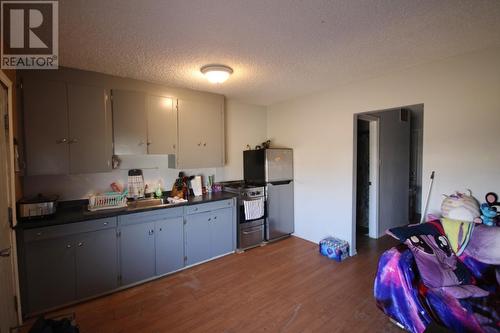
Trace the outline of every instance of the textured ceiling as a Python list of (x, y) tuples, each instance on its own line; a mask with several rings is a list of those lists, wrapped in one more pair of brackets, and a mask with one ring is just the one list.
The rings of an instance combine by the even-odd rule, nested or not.
[[(194, 89), (215, 92), (248, 103), (267, 105), (354, 81), (427, 62), (500, 44), (500, 0), (330, 0), (175, 0), (171, 1), (151, 0), (60, 0), (60, 63), (65, 66), (101, 72)], [(232, 67), (235, 72), (225, 84), (217, 86), (209, 84), (198, 71), (201, 66), (210, 63), (222, 63)]]

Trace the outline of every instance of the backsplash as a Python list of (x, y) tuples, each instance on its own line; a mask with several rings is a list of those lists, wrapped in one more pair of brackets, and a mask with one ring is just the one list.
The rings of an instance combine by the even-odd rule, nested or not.
[(163, 190), (171, 190), (173, 184), (178, 175), (179, 171), (183, 171), (188, 175), (203, 175), (205, 180), (209, 175), (215, 175), (215, 181), (222, 181), (216, 177), (216, 168), (196, 169), (188, 169), (180, 170), (168, 168), (168, 160), (166, 155), (151, 155), (141, 156), (120, 156), (122, 161), (119, 168), (107, 173), (78, 174), (70, 175), (38, 176), (30, 176), (24, 177), (24, 196), (27, 197), (35, 196), (40, 193), (48, 195), (55, 194), (59, 195), (60, 200), (67, 200), (86, 199), (90, 194), (111, 191), (110, 184), (114, 182), (124, 185), (126, 188), (129, 169), (142, 169), (144, 177), (145, 183), (151, 185), (153, 191), (157, 188), (157, 184), (160, 183)]

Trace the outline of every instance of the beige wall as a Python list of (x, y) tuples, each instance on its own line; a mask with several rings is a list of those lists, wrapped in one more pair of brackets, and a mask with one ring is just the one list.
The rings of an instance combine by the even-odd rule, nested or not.
[(266, 107), (245, 104), (230, 100), (226, 102), (226, 118), (225, 122), (226, 130), (226, 165), (222, 168), (218, 168), (216, 174), (218, 180), (239, 180), (243, 179), (243, 151), (249, 144), (252, 148), (266, 140)]
[(306, 97), (292, 100), (268, 107), (268, 135), (277, 144), (294, 148), (295, 190), (295, 228), (297, 236), (316, 242), (326, 235), (334, 235), (353, 242), (352, 206), (353, 186), (353, 113), (424, 103), (423, 184), (424, 196), (428, 187), (428, 178), (432, 170), (437, 171), (430, 204), (430, 211), (439, 211), (441, 194), (470, 188), (481, 201), (487, 191), (500, 191), (500, 47), (471, 54), (464, 55), (386, 75), (386, 76), (350, 84)]

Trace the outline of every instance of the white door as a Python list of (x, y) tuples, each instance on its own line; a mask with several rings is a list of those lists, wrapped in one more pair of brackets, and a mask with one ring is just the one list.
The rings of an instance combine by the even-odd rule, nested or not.
[(0, 326), (0, 332), (9, 332), (9, 328), (17, 325), (15, 306), (14, 300), (13, 269), (12, 243), (8, 209), (10, 205), (10, 187), (9, 166), (10, 156), (7, 144), (9, 137), (9, 133), (5, 130), (5, 115), (8, 114), (8, 95), (7, 90), (4, 86), (0, 84), (0, 128), (2, 132), (0, 136), (0, 231)]

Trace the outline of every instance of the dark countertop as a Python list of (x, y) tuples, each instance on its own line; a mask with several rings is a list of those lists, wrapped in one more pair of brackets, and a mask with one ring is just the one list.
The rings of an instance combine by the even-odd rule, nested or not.
[(188, 202), (171, 205), (170, 206), (148, 207), (136, 209), (121, 208), (91, 212), (87, 210), (87, 200), (81, 200), (61, 202), (58, 205), (56, 214), (42, 219), (20, 219), (15, 228), (22, 230), (43, 227), (79, 222), (109, 217), (114, 217), (122, 215), (162, 209), (169, 209), (179, 207), (230, 199), (238, 196), (235, 194), (224, 192), (218, 192), (197, 197), (193, 196), (189, 197)]

